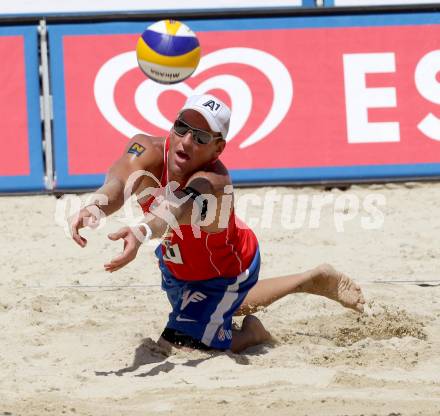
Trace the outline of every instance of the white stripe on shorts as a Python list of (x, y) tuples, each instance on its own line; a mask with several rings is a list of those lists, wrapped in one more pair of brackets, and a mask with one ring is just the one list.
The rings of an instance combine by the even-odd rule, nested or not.
[(245, 281), (249, 276), (249, 269), (247, 269), (238, 276), (236, 282), (228, 286), (222, 299), (217, 306), (217, 307), (211, 316), (208, 325), (207, 325), (201, 340), (205, 345), (210, 346), (213, 339), (219, 326), (223, 324), (224, 320), (223, 317), (225, 312), (229, 310), (234, 302), (238, 297), (238, 293), (239, 285)]

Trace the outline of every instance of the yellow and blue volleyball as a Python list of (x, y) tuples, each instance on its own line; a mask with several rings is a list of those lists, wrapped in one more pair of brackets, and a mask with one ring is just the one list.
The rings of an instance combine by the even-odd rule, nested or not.
[(196, 69), (200, 60), (200, 45), (196, 34), (187, 26), (179, 21), (171, 20), (163, 20), (150, 25), (142, 34), (138, 40), (136, 48), (137, 58), (140, 69), (150, 78), (155, 81), (164, 84), (171, 84), (181, 82), (190, 76)]

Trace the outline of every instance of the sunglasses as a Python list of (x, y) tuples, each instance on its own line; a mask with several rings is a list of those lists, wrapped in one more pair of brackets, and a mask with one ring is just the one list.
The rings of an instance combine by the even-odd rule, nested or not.
[(194, 128), (182, 120), (177, 118), (174, 123), (173, 128), (176, 134), (181, 137), (185, 135), (189, 131), (191, 131), (191, 134), (194, 141), (199, 144), (207, 144), (214, 140), (223, 137), (220, 135), (213, 136), (215, 135), (206, 131)]

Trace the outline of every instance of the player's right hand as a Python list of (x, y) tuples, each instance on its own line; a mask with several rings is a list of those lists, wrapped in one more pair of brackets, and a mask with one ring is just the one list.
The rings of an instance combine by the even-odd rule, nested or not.
[(88, 241), (78, 233), (81, 228), (88, 227), (94, 229), (98, 226), (103, 213), (96, 205), (90, 205), (80, 210), (77, 214), (71, 216), (69, 220), (71, 235), (74, 241), (81, 247), (85, 247)]

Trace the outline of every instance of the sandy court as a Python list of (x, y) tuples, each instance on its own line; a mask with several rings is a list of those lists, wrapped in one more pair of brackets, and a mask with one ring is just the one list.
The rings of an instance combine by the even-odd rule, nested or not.
[[(296, 272), (327, 262), (356, 279), (361, 285), (367, 299), (366, 314), (357, 315), (326, 299), (310, 295), (291, 295), (257, 314), (278, 342), (250, 349), (239, 355), (228, 353), (175, 352), (168, 357), (155, 343), (166, 321), (168, 308), (165, 294), (159, 288), (160, 279), (152, 246), (142, 247), (137, 259), (127, 267), (111, 275), (104, 272), (103, 264), (119, 252), (122, 246), (107, 239), (106, 234), (120, 227), (119, 216), (109, 219), (103, 228), (83, 232), (90, 240), (85, 250), (77, 247), (54, 221), (57, 200), (52, 196), (1, 197), (0, 224), (0, 329), (2, 335), (0, 389), (0, 415), (147, 415), (154, 414), (199, 415), (225, 415), (234, 412), (241, 415), (440, 415), (440, 286), (424, 287), (402, 283), (377, 283), (373, 281), (439, 281), (440, 184), (401, 184), (353, 186), (346, 192), (336, 189), (325, 191), (322, 187), (238, 189), (238, 196), (253, 193), (257, 197), (246, 211), (245, 220), (256, 222), (262, 257), (261, 279)], [(324, 207), (318, 219), (311, 219), (311, 208), (306, 206), (304, 223), (289, 230), (282, 223), (289, 215), (282, 203), (275, 203), (273, 216), (256, 203), (274, 189), (281, 199), (290, 194), (297, 203), (301, 194), (309, 203), (314, 196), (329, 196), (334, 201)], [(383, 225), (376, 229), (364, 229), (372, 213), (363, 204), (369, 194), (381, 195), (386, 204), (378, 207), (383, 215)], [(360, 202), (359, 210), (341, 205), (339, 197), (350, 194)]]

